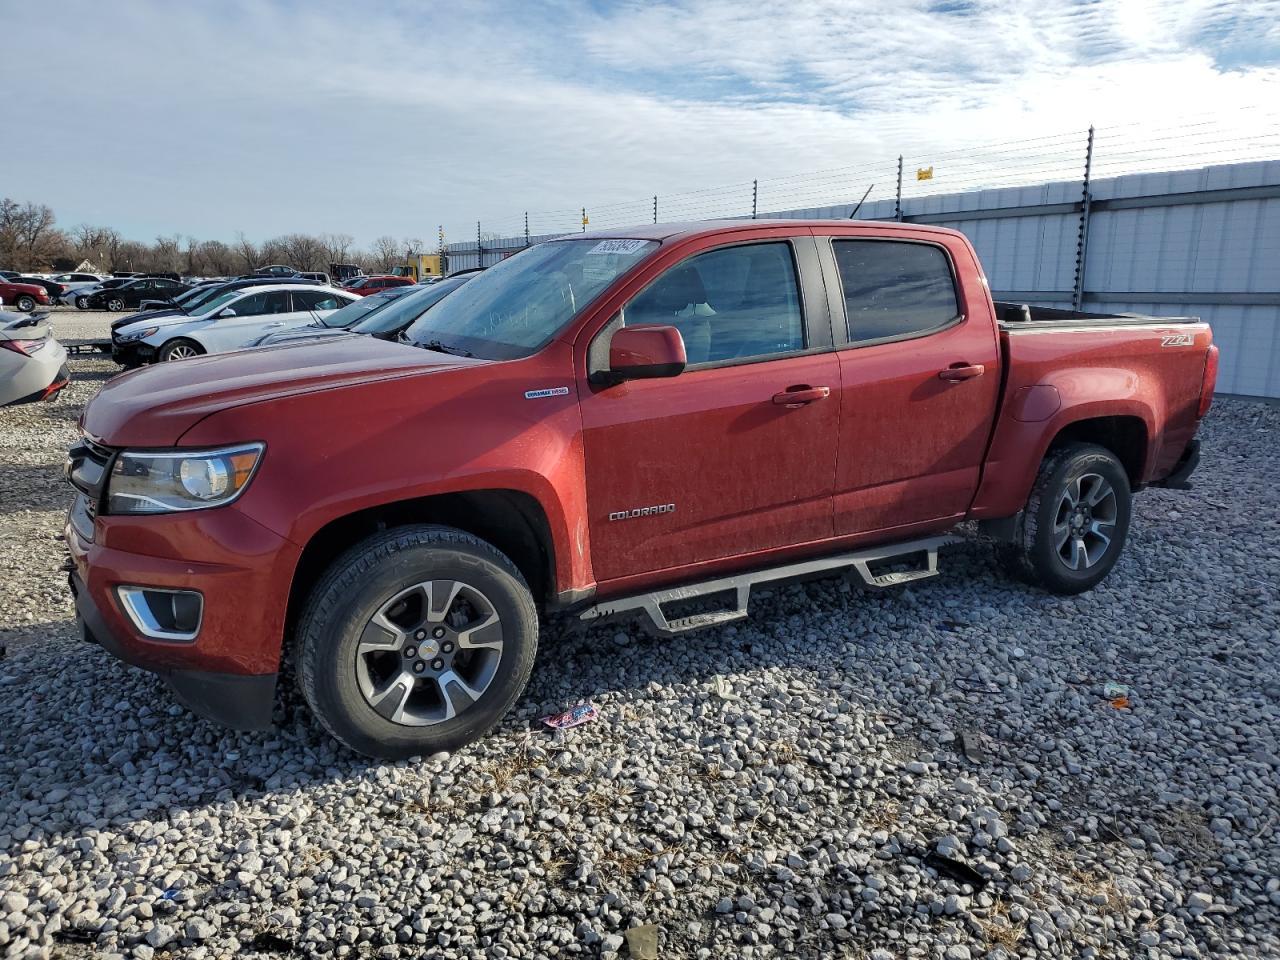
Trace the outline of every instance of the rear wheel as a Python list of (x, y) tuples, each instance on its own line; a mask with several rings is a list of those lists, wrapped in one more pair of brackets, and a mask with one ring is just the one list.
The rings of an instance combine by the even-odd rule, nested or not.
[(117, 312), (123, 312), (125, 308), (125, 305), (123, 300), (119, 298), (112, 298), (107, 301), (106, 307), (108, 311)]
[(77, 296), (75, 299), (75, 305), (78, 309), (83, 310), (89, 309), (89, 298), (86, 296)]
[(16, 299), (15, 304), (19, 312), (28, 313), (34, 310), (36, 305), (35, 299), (31, 295), (23, 294)]
[(160, 361), (165, 362), (189, 359), (204, 353), (203, 349), (197, 342), (184, 338), (177, 338), (165, 343), (161, 348), (158, 355)]
[(1007, 568), (1022, 579), (1058, 594), (1076, 594), (1090, 589), (1106, 577), (1121, 555), (1130, 523), (1132, 496), (1126, 471), (1112, 452), (1095, 444), (1073, 443), (1052, 450), (1042, 463), (1025, 511), (1021, 532), (1015, 543), (1002, 546), (1002, 558)]
[(511, 561), (493, 546), (464, 532), (441, 526), (416, 526), (387, 531), (356, 545), (336, 561), (312, 593), (299, 624), (299, 679), (309, 707), (331, 734), (354, 751), (373, 757), (394, 759), (456, 749), (483, 736), (505, 715), (523, 690), (533, 664), (538, 635), (537, 613), (529, 587)]

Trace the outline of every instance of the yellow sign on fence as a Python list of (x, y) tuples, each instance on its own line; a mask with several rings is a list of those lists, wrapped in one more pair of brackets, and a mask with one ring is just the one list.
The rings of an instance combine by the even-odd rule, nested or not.
[(927, 168), (918, 168), (916, 174), (916, 178), (918, 181), (929, 180), (933, 179), (933, 167), (931, 166)]

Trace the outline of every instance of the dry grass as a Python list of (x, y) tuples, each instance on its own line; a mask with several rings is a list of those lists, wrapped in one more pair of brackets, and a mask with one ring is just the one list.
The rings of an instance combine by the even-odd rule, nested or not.
[(986, 943), (992, 947), (999, 946), (1012, 953), (1016, 953), (1019, 945), (1025, 934), (1026, 922), (1014, 924), (1008, 917), (1008, 904), (1003, 900), (998, 900), (985, 919), (975, 919)]

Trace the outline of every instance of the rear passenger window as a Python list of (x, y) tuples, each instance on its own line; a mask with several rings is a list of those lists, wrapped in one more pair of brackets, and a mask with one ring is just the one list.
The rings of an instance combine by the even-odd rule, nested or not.
[(637, 296), (623, 310), (626, 325), (670, 324), (682, 332), (689, 364), (751, 358), (801, 350), (806, 347), (796, 271), (789, 243), (772, 242), (735, 246), (704, 253), (675, 266)]
[(833, 246), (845, 298), (849, 338), (858, 342), (923, 333), (948, 325), (960, 313), (948, 257), (942, 249), (928, 244), (878, 240), (835, 240)]

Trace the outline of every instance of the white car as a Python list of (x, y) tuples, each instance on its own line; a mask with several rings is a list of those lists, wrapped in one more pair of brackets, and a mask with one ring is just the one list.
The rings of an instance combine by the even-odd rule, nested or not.
[(64, 292), (58, 298), (60, 302), (72, 303), (74, 299), (65, 299), (74, 291), (86, 289), (101, 283), (106, 278), (95, 274), (77, 272), (57, 274), (49, 279), (60, 284), (64, 287)]
[(199, 313), (143, 318), (112, 330), (112, 355), (116, 361), (127, 367), (155, 361), (180, 360), (203, 354), (225, 352), (247, 347), (266, 334), (313, 323), (357, 299), (353, 294), (333, 287), (268, 283), (263, 285), (227, 291), (200, 306)]
[(53, 336), (45, 314), (32, 316), (0, 310), (0, 406), (52, 399), (69, 383), (66, 351)]

